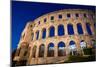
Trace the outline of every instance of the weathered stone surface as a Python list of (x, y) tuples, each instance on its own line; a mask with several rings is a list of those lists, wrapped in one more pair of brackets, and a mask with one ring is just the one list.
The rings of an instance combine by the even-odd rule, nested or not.
[[(87, 47), (92, 47), (91, 44), (91, 40), (95, 40), (95, 29), (94, 25), (95, 21), (94, 19), (96, 18), (92, 18), (92, 19), (89, 17), (84, 18), (83, 16), (84, 12), (86, 15), (91, 15), (92, 13), (95, 17), (95, 15), (92, 11), (88, 10), (74, 9), (63, 9), (65, 10), (61, 10), (49, 13), (42, 16), (33, 21), (27, 23), (26, 27), (25, 28), (22, 33), (22, 35), (20, 39), (20, 42), (19, 42), (17, 50), (20, 50), (18, 49), (21, 48), (20, 52), (18, 51), (16, 53), (14, 60), (18, 61), (23, 59), (20, 58), (27, 58), (23, 60), (27, 60), (26, 64), (30, 65), (35, 64), (41, 64), (54, 63), (58, 63), (62, 62), (66, 59), (68, 59), (67, 56), (68, 58), (69, 52), (70, 50), (68, 49), (69, 45), (69, 43), (72, 39), (75, 43), (77, 48), (78, 53), (82, 53), (80, 51), (80, 41), (83, 40), (87, 43)], [(61, 42), (61, 41), (65, 43), (66, 56), (59, 57), (58, 54), (58, 43)], [(52, 42), (54, 45), (54, 57), (47, 57), (48, 44)], [(66, 33), (62, 36), (58, 36), (58, 25), (60, 25), (61, 23), (64, 27), (64, 31)], [(68, 35), (68, 31), (67, 26), (68, 24), (72, 24), (74, 29), (74, 35)], [(39, 48), (41, 44), (44, 44), (45, 48), (44, 49), (44, 57), (39, 57)], [(49, 37), (49, 28), (52, 26), (54, 26), (55, 30), (55, 36), (53, 37)], [(83, 33), (82, 35), (79, 35), (77, 31), (77, 24), (80, 23), (82, 25)], [(89, 23), (90, 24), (91, 32), (92, 30), (92, 35), (89, 35), (86, 29), (86, 23)], [(46, 38), (44, 39), (42, 39), (42, 34), (44, 27), (46, 30)], [(30, 47), (29, 50), (30, 48), (28, 55), (29, 53), (28, 57), (24, 57), (25, 53), (25, 52), (28, 47)], [(39, 31), (39, 37), (37, 41), (36, 39), (36, 32)], [(62, 16), (62, 17), (60, 20), (58, 17), (59, 14), (63, 15)], [(70, 12), (71, 17), (69, 18), (67, 18), (67, 14), (69, 14)], [(51, 16), (54, 16), (54, 20), (50, 20)], [(79, 15), (79, 17), (76, 17), (75, 14), (78, 13)], [(44, 21), (44, 17), (45, 18), (47, 19), (45, 23)], [(35, 50), (33, 50), (33, 47), (36, 46)], [(32, 37), (32, 33), (34, 34), (33, 39)], [(35, 53), (35, 55), (33, 58), (33, 53)], [(19, 54), (17, 53), (19, 52)], [(34, 52), (35, 51), (37, 52)]]

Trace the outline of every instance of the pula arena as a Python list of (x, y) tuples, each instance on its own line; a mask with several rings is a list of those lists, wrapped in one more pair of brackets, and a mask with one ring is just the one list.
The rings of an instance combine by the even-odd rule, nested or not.
[(80, 9), (62, 9), (64, 10), (60, 10), (48, 13), (41, 16), (33, 21), (28, 22), (23, 31), (21, 35), (20, 41), (17, 48), (15, 55), (13, 60), (17, 62), (17, 63), (29, 65), (40, 64), (58, 63), (61, 63), (68, 59), (68, 56), (73, 55), (80, 55), (84, 56), (85, 55), (83, 49), (84, 48), (91, 48), (95, 46), (94, 42), (95, 42), (96, 37), (95, 32), (95, 14), (94, 12), (90, 10)]

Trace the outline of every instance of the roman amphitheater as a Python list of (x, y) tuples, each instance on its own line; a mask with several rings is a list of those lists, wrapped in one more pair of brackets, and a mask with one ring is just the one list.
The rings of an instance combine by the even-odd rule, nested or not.
[(96, 26), (95, 28), (96, 22), (95, 18), (96, 20), (95, 14), (94, 12), (90, 10), (80, 9), (62, 9), (64, 10), (60, 10), (48, 13), (43, 15), (39, 17), (33, 21), (28, 22), (23, 31), (21, 36), (20, 41), (18, 45), (17, 50), (16, 52), (13, 60), (18, 64), (18, 63), (23, 64), (29, 65), (40, 64), (58, 63), (61, 63), (68, 59), (69, 56), (72, 55), (80, 55), (84, 56), (85, 55), (83, 49), (86, 48), (93, 48), (95, 47), (96, 31), (95, 33)]

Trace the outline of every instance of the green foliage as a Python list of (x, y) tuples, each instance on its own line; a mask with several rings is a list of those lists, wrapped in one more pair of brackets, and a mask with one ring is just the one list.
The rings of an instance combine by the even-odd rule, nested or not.
[(65, 63), (76, 62), (84, 62), (91, 61), (95, 61), (96, 59), (95, 49), (91, 48), (84, 48), (83, 51), (84, 51), (84, 55), (71, 55), (67, 58), (69, 59), (65, 61)]
[(86, 62), (91, 61), (95, 61), (96, 59), (95, 55), (85, 56), (71, 56), (73, 55), (69, 56), (68, 60), (65, 61), (65, 63), (69, 63), (76, 62)]
[(84, 48), (83, 51), (84, 51), (84, 55), (92, 55), (92, 48)]

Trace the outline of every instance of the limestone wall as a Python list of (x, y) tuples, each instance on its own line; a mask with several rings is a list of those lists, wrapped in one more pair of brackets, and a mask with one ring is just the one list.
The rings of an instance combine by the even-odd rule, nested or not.
[[(22, 31), (22, 36), (19, 43), (17, 50), (20, 49), (20, 50), (16, 52), (16, 55), (14, 60), (20, 60), (17, 58), (23, 58), (20, 56), (24, 56), (22, 54), (26, 53), (25, 52), (25, 50), (23, 50), (23, 45), (26, 46), (26, 45), (31, 49), (27, 51), (29, 51), (29, 55), (27, 58), (26, 56), (27, 64), (42, 64), (55, 62), (51, 61), (54, 60), (52, 58), (58, 58), (58, 57), (61, 58), (58, 55), (58, 43), (60, 42), (64, 42), (65, 44), (66, 57), (67, 56), (68, 56), (70, 50), (68, 49), (69, 45), (70, 40), (71, 41), (74, 41), (77, 48), (77, 51), (80, 51), (80, 43), (83, 39), (86, 43), (88, 48), (91, 48), (92, 47), (91, 42), (93, 40), (95, 40), (95, 34), (96, 36), (95, 27), (94, 25), (96, 21), (95, 20), (95, 13), (89, 10), (73, 9), (65, 9), (63, 10), (55, 11), (44, 15), (42, 16), (41, 16), (33, 21), (29, 22), (28, 23), (25, 28), (23, 32)], [(47, 57), (48, 47), (49, 43), (53, 43), (54, 45), (54, 57)], [(44, 50), (44, 57), (40, 58), (39, 55), (39, 47), (42, 45), (40, 44), (44, 44), (45, 49)], [(67, 26), (68, 24), (72, 24), (73, 26), (74, 31), (74, 35), (69, 35), (68, 32)], [(63, 25), (64, 27), (64, 35), (62, 36), (58, 36), (58, 27), (59, 25)], [(83, 32), (83, 34), (79, 34), (78, 32), (77, 25), (79, 22), (82, 26)], [(55, 29), (54, 33), (56, 34), (52, 37), (49, 36), (50, 31), (50, 27), (53, 26)], [(89, 23), (92, 33), (92, 35), (88, 35), (90, 34), (88, 33), (86, 27), (86, 23)], [(46, 37), (43, 39), (42, 37), (43, 29), (46, 29)], [(33, 53), (33, 47), (36, 46), (36, 48), (35, 57), (32, 57)], [(39, 36), (37, 40), (36, 38), (37, 34), (35, 33), (38, 31), (39, 31)], [(60, 15), (62, 15), (62, 18), (57, 17)], [(54, 19), (52, 21), (51, 18), (53, 15)], [(70, 14), (70, 17), (67, 17), (67, 14)], [(21, 53), (18, 55), (18, 52), (22, 52)], [(78, 17), (76, 17), (76, 14), (78, 14)], [(53, 60), (49, 60), (47, 60), (51, 58), (52, 59)], [(22, 51), (21, 50), (22, 48)]]

